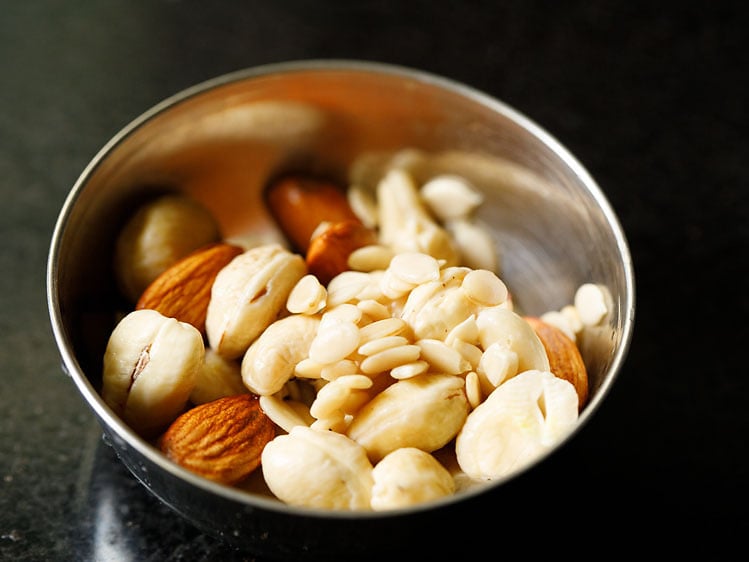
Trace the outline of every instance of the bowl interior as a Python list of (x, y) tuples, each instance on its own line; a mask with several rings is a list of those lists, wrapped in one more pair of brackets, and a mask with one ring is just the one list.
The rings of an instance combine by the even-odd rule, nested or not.
[(329, 174), (345, 182), (375, 182), (386, 163), (397, 157), (408, 163), (418, 182), (441, 172), (457, 173), (468, 179), (486, 195), (477, 217), (490, 228), (500, 253), (501, 275), (522, 312), (537, 315), (570, 304), (577, 286), (590, 282), (606, 286), (612, 298), (612, 311), (605, 325), (588, 329), (581, 350), (589, 372), (591, 397), (580, 422), (592, 414), (608, 390), (626, 353), (633, 322), (633, 278), (626, 242), (616, 219), (599, 188), (576, 159), (538, 126), (502, 103), (461, 85), (420, 72), (374, 64), (308, 62), (243, 71), (202, 84), (163, 102), (133, 122), (104, 147), (81, 176), (63, 208), (53, 240), (49, 269), (49, 300), (53, 326), (67, 369), (103, 422), (130, 444), (139, 439), (116, 419), (98, 396), (103, 349), (123, 305), (112, 276), (113, 243), (126, 218), (144, 198), (164, 189), (183, 191), (203, 203), (218, 219), (225, 236), (272, 236), (278, 230), (263, 205), (261, 192), (270, 176), (290, 168)]

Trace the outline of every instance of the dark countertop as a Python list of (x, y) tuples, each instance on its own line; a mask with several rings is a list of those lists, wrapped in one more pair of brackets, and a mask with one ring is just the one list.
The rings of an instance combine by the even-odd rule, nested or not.
[[(102, 442), (100, 428), (70, 380), (63, 374), (49, 325), (45, 292), (46, 257), (55, 220), (66, 195), (88, 162), (113, 134), (152, 105), (194, 83), (245, 67), (276, 61), (315, 58), (367, 59), (419, 68), (461, 81), (501, 99), (539, 123), (571, 150), (596, 178), (621, 220), (633, 256), (637, 285), (637, 316), (630, 352), (614, 388), (595, 417), (549, 464), (569, 489), (528, 499), (538, 510), (528, 522), (533, 552), (542, 552), (547, 529), (567, 529), (570, 542), (556, 547), (578, 555), (596, 547), (595, 536), (608, 540), (604, 549), (643, 548), (643, 537), (655, 538), (657, 549), (709, 554), (725, 545), (743, 544), (748, 531), (749, 377), (746, 359), (747, 277), (749, 230), (749, 148), (746, 92), (737, 91), (749, 71), (746, 35), (749, 13), (740, 2), (687, 2), (664, 5), (648, 2), (316, 2), (301, 0), (278, 2), (115, 1), (107, 2), (6, 2), (0, 20), (0, 231), (4, 240), (0, 252), (0, 365), (0, 560), (253, 560), (252, 554), (239, 552), (198, 530), (148, 494)], [(466, 541), (466, 551), (483, 544), (500, 554), (521, 538), (500, 534), (511, 514), (496, 500), (496, 537), (449, 537), (449, 541)]]

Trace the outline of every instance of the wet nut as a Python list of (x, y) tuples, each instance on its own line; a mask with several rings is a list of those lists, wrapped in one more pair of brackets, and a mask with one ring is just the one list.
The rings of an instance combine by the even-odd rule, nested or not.
[(409, 252), (420, 252), (445, 261), (446, 265), (459, 265), (460, 255), (448, 232), (432, 218), (419, 197), (419, 193), (413, 179), (405, 170), (396, 168), (387, 172), (377, 186), (376, 193), (378, 208), (379, 237), (380, 243), (391, 247), (396, 253)]
[(564, 379), (573, 384), (578, 395), (579, 401), (579, 409), (582, 410), (588, 399), (588, 378), (585, 364), (577, 346), (574, 341), (558, 328), (535, 317), (524, 317), (539, 337), (546, 350), (550, 365), (549, 370), (556, 376)]
[(130, 312), (116, 325), (108, 341), (103, 360), (102, 396), (105, 402), (135, 430), (145, 436), (151, 436), (161, 431), (183, 411), (193, 390), (204, 359), (205, 351), (202, 335), (195, 327), (172, 318), (168, 318), (156, 311), (144, 309)]
[(293, 377), (296, 365), (308, 356), (312, 341), (316, 334), (320, 320), (317, 316), (301, 315), (293, 315), (277, 320), (269, 325), (250, 346), (241, 361), (241, 373), (245, 386), (254, 393), (260, 395), (271, 395), (280, 391), (286, 382)]
[(241, 394), (212, 401), (195, 407), (185, 412), (172, 423), (159, 441), (160, 450), (171, 460), (193, 472), (211, 480), (224, 484), (233, 485), (245, 479), (259, 466), (262, 452), (267, 443), (275, 436), (275, 426), (262, 410), (256, 396), (249, 394)]
[(391, 452), (375, 465), (372, 475), (374, 480), (371, 505), (374, 510), (381, 511), (406, 507), (438, 499), (453, 494), (455, 490), (455, 483), (451, 474), (434, 456), (418, 448), (404, 447)]
[(206, 317), (206, 334), (210, 346), (226, 358), (236, 358), (244, 354), (251, 342), (283, 312), (291, 290), (307, 272), (303, 259), (299, 256), (276, 244), (269, 244), (250, 249), (236, 257), (218, 273), (213, 284)]
[(390, 452), (402, 447), (414, 447), (431, 452), (447, 444), (457, 433), (463, 425), (469, 408), (464, 388), (465, 383), (463, 377), (441, 374), (424, 374), (395, 382), (378, 394), (355, 415), (346, 433), (349, 437), (363, 446), (372, 461), (377, 462)]
[(239, 246), (223, 243), (215, 243), (194, 251), (172, 265), (157, 277), (144, 291), (136, 304), (135, 309), (150, 309), (157, 310), (163, 314), (191, 324), (204, 334), (205, 330), (205, 320), (213, 283), (219, 271), (244, 250)]
[(203, 364), (197, 374), (194, 387), (190, 395), (190, 402), (195, 405), (206, 403), (220, 398), (249, 392), (242, 380), (240, 365), (238, 361), (226, 359), (210, 348), (206, 348)]
[(520, 373), (503, 383), (470, 413), (456, 438), (455, 447), (458, 464), (465, 474), (476, 480), (493, 480), (507, 475), (521, 469), (540, 457), (569, 433), (574, 427), (578, 418), (578, 397), (573, 385), (547, 371), (530, 370)]
[(287, 434), (278, 436), (265, 446), (262, 455), (262, 471), (266, 482), (273, 494), (287, 504), (306, 507), (351, 510), (370, 510), (373, 481), (372, 472), (373, 468), (363, 447), (344, 435), (331, 431), (323, 431), (297, 425)]
[(434, 177), (421, 186), (420, 191), (421, 198), (426, 204), (433, 215), (443, 222), (453, 219), (462, 219), (470, 216), (483, 201), (483, 197), (481, 193), (462, 177), (449, 174)]
[(549, 360), (545, 349), (540, 339), (529, 323), (516, 313), (500, 306), (482, 309), (475, 318), (479, 331), (479, 338), (482, 349), (487, 350), (493, 343), (499, 343), (516, 353), (518, 361), (517, 371), (536, 370), (546, 371), (550, 369)]
[(219, 241), (221, 236), (219, 226), (213, 216), (199, 203), (180, 194), (167, 194), (148, 202), (139, 208), (127, 222), (117, 237), (114, 254), (114, 269), (116, 281), (123, 295), (135, 303), (149, 284), (174, 263), (191, 252), (207, 244)]
[(585, 326), (594, 326), (599, 324), (609, 311), (609, 306), (610, 296), (605, 288), (599, 285), (591, 283), (587, 283), (580, 286), (577, 290), (574, 297), (574, 305), (578, 313), (580, 319)]
[(327, 291), (323, 285), (321, 285), (318, 278), (311, 274), (307, 274), (299, 280), (290, 293), (286, 304), (287, 310), (292, 313), (305, 314), (315, 314), (324, 308), (326, 304)]

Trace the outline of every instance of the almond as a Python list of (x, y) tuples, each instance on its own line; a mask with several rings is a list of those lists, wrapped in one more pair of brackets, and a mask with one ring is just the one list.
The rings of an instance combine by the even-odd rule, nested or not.
[(312, 239), (306, 255), (306, 260), (308, 271), (317, 277), (321, 284), (327, 285), (331, 279), (340, 273), (349, 269), (348, 258), (353, 251), (362, 247), (378, 243), (375, 232), (367, 227), (357, 220), (347, 220), (339, 222), (332, 223)]
[(175, 420), (160, 439), (159, 448), (168, 458), (187, 469), (210, 480), (228, 485), (234, 485), (247, 477), (260, 465), (262, 452), (265, 446), (275, 435), (275, 425), (262, 410), (257, 396), (253, 394), (241, 394), (215, 400), (188, 410)]
[(235, 257), (245, 251), (240, 246), (224, 243), (215, 243), (203, 247), (189, 254), (168, 268), (153, 281), (140, 296), (135, 309), (155, 309), (164, 315), (190, 324), (197, 328), (201, 333), (205, 333), (206, 314), (211, 294), (211, 288), (218, 273)]
[(266, 203), (275, 220), (296, 250), (303, 254), (307, 252), (313, 233), (322, 222), (337, 222), (350, 220), (360, 222), (350, 206), (344, 190), (331, 181), (298, 174), (290, 174), (277, 178), (266, 188), (265, 195)]
[(536, 317), (526, 316), (524, 318), (532, 327), (541, 341), (547, 353), (551, 371), (555, 376), (564, 379), (573, 384), (578, 396), (578, 407), (581, 411), (588, 399), (588, 380), (587, 371), (583, 359), (575, 342), (571, 339), (558, 328)]

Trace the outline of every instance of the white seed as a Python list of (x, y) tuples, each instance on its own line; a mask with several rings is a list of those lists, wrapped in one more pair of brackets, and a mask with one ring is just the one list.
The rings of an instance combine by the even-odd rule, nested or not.
[(366, 356), (370, 356), (390, 348), (398, 346), (407, 345), (410, 341), (405, 337), (395, 335), (397, 336), (387, 336), (368, 341), (358, 348), (359, 353)]
[(261, 408), (272, 421), (288, 433), (293, 427), (300, 426), (308, 426), (311, 422), (301, 415), (298, 410), (291, 406), (289, 401), (283, 400), (273, 395), (268, 396), (260, 396), (259, 401)]
[(518, 354), (502, 342), (495, 342), (488, 347), (484, 352), (479, 363), (477, 371), (484, 382), (489, 383), (482, 386), (489, 392), (517, 373), (519, 361)]
[(465, 388), (468, 401), (472, 409), (474, 409), (482, 402), (482, 396), (481, 383), (478, 375), (475, 371), (471, 371), (466, 375), (465, 382)]
[(319, 363), (328, 364), (341, 360), (357, 349), (359, 342), (359, 329), (356, 324), (348, 320), (344, 320), (325, 314), (321, 320), (317, 333), (311, 343), (309, 350), (309, 358)]
[(388, 270), (399, 280), (410, 285), (414, 286), (431, 281), (435, 281), (439, 279), (440, 275), (440, 264), (434, 257), (422, 253), (412, 252), (406, 252), (395, 255), (391, 260)]
[(294, 368), (294, 372), (295, 376), (304, 378), (317, 379), (321, 377), (321, 373), (324, 366), (321, 364), (307, 357), (297, 363)]
[(323, 316), (321, 325), (324, 327), (326, 320), (335, 319), (356, 324), (359, 322), (362, 316), (362, 311), (354, 304), (348, 303), (344, 303), (331, 308), (330, 306)]
[(384, 372), (404, 364), (412, 362), (418, 359), (420, 354), (420, 350), (419, 346), (411, 344), (387, 349), (368, 357), (361, 362), (360, 367), (362, 373), (372, 375)]
[(469, 299), (482, 306), (495, 306), (501, 304), (507, 299), (508, 291), (504, 283), (491, 271), (479, 269), (470, 271), (463, 280), (461, 287)]
[(372, 280), (368, 273), (353, 271), (345, 271), (334, 277), (328, 284), (327, 289), (328, 295), (327, 304), (330, 308), (353, 300), (368, 287)]
[(457, 351), (439, 340), (433, 339), (422, 339), (415, 342), (421, 351), (420, 357), (432, 366), (434, 371), (452, 375), (461, 374), (471, 369), (471, 364)]
[(446, 175), (435, 176), (420, 188), (420, 196), (430, 210), (439, 220), (444, 221), (451, 219), (469, 217), (483, 201), (483, 195), (462, 177), (455, 175)]
[(407, 324), (402, 318), (392, 317), (373, 322), (359, 329), (359, 334), (360, 344), (362, 345), (370, 341), (388, 336), (401, 334), (407, 328)]
[(321, 378), (328, 381), (333, 381), (343, 376), (357, 374), (358, 372), (358, 366), (356, 362), (349, 359), (344, 359), (322, 367), (320, 374)]
[(576, 335), (570, 324), (570, 321), (568, 316), (559, 311), (548, 311), (540, 316), (541, 320), (546, 323), (557, 328), (573, 341), (576, 341)]
[(429, 365), (426, 361), (420, 360), (409, 362), (390, 369), (390, 376), (394, 379), (401, 380), (408, 379), (427, 372)]
[(579, 334), (583, 329), (584, 326), (577, 310), (574, 305), (565, 305), (560, 311), (561, 314), (565, 316), (569, 326), (575, 335)]
[(377, 205), (373, 194), (371, 191), (359, 184), (353, 184), (347, 190), (347, 196), (348, 202), (352, 210), (362, 223), (369, 228), (375, 228), (377, 225), (377, 214), (378, 216)]
[(357, 271), (368, 272), (387, 269), (391, 261), (394, 256), (394, 252), (389, 247), (381, 245), (368, 245), (356, 249), (350, 253), (347, 262), (350, 269)]
[(447, 345), (452, 345), (453, 341), (460, 340), (473, 344), (478, 343), (479, 337), (479, 331), (476, 322), (476, 318), (475, 314), (471, 314), (464, 320), (452, 328), (444, 340)]
[(574, 297), (574, 305), (577, 310), (582, 323), (587, 326), (594, 326), (599, 324), (608, 312), (607, 297), (602, 286), (591, 283), (586, 283), (579, 287)]
[(500, 261), (497, 251), (497, 246), (488, 228), (482, 226), (473, 221), (455, 219), (447, 222), (445, 227), (460, 252), (462, 265), (475, 269), (485, 269), (490, 271), (499, 272), (500, 266)]
[(391, 314), (387, 306), (373, 299), (366, 299), (358, 302), (356, 305), (363, 313), (375, 321), (390, 318)]
[(460, 339), (454, 339), (450, 346), (460, 354), (471, 366), (471, 368), (475, 370), (478, 366), (482, 356), (483, 356), (483, 351), (477, 345), (471, 344)]
[(327, 290), (320, 283), (317, 277), (311, 274), (307, 274), (299, 280), (291, 291), (287, 300), (287, 308), (289, 312), (303, 314), (315, 314), (324, 308), (326, 304)]

